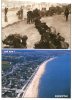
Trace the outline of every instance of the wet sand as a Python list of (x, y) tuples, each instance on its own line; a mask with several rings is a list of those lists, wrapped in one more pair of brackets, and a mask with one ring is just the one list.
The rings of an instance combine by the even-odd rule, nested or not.
[(51, 59), (47, 60), (40, 65), (38, 70), (36, 74), (33, 79), (24, 92), (23, 96), (21, 97), (26, 98), (32, 97), (33, 98), (34, 98), (38, 96), (38, 88), (40, 79), (42, 76), (45, 70), (45, 67), (47, 63), (54, 59), (55, 58), (49, 58)]

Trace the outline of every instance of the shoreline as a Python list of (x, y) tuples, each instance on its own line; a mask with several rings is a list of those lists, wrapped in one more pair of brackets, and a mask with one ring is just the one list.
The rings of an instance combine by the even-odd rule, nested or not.
[(40, 64), (39, 68), (35, 74), (31, 81), (25, 90), (22, 96), (22, 98), (29, 98), (29, 97), (33, 98), (37, 97), (38, 93), (38, 88), (40, 79), (43, 74), (44, 73), (46, 64), (56, 58), (51, 58), (45, 61), (41, 64)]
[(21, 22), (25, 21), (25, 19), (21, 20), (19, 20), (9, 24), (5, 26), (2, 26), (2, 29), (4, 29), (13, 25), (19, 24)]

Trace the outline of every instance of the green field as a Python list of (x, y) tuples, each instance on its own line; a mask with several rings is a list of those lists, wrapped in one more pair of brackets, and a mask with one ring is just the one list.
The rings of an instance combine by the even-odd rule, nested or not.
[(10, 63), (7, 61), (2, 61), (2, 70), (4, 71), (10, 67)]

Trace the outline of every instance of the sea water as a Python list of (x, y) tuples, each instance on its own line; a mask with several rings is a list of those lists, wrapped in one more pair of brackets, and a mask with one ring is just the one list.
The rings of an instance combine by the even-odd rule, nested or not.
[(63, 97), (68, 98), (70, 98), (70, 94), (71, 82), (71, 76), (70, 78), (71, 72), (71, 66), (70, 61), (71, 57), (70, 59), (70, 53), (66, 53), (66, 54), (59, 56), (58, 56), (53, 60), (47, 63), (46, 68), (45, 66), (45, 71), (40, 80), (39, 86), (38, 89), (38, 97), (43, 98), (56, 98), (54, 97), (61, 98), (65, 98)]

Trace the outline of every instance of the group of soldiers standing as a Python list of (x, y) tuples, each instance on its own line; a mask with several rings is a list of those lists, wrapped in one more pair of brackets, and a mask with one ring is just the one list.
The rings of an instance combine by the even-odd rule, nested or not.
[(32, 11), (28, 11), (27, 14), (27, 23), (29, 24), (35, 22), (36, 19), (40, 19), (41, 18), (40, 15), (40, 11), (37, 9), (36, 9)]
[[(23, 19), (23, 8), (21, 7), (16, 14), (18, 17), (18, 19)], [(5, 7), (4, 12), (5, 16), (5, 20), (4, 18), (5, 22), (8, 22), (8, 16), (7, 16), (9, 9), (8, 11), (8, 7)]]
[[(40, 19), (41, 17), (40, 12), (41, 14), (40, 10), (36, 9), (32, 11), (30, 9), (27, 13), (27, 23), (32, 23), (36, 20), (34, 19)], [(18, 19), (23, 19), (23, 7), (21, 6), (19, 10), (18, 10), (16, 14), (18, 17)], [(64, 12), (65, 18), (66, 16), (66, 21), (68, 21), (69, 10), (67, 6)], [(7, 19), (8, 7), (5, 7), (4, 11), (5, 15), (5, 22), (9, 21)]]

